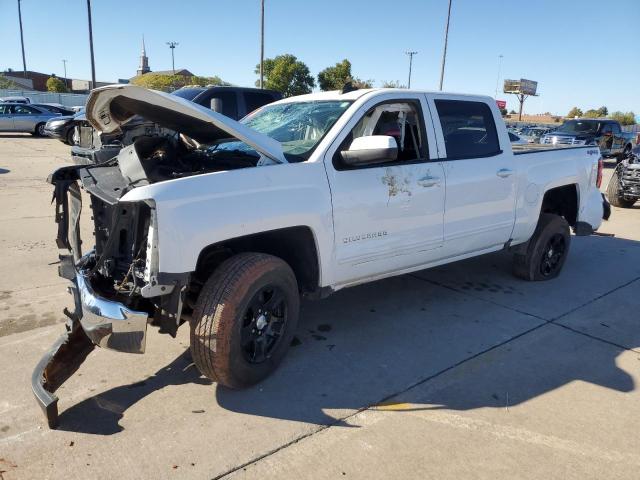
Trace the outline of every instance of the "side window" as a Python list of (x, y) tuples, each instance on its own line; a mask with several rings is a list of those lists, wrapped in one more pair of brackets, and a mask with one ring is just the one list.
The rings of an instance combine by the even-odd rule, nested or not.
[[(421, 110), (417, 101), (392, 101), (380, 104), (368, 110), (351, 131), (342, 143), (334, 157), (334, 166), (339, 170), (348, 168), (342, 162), (341, 151), (347, 150), (355, 138), (376, 135), (392, 136), (398, 145), (398, 153), (397, 160), (391, 163), (394, 164), (424, 160), (428, 158), (426, 141), (423, 128)], [(380, 163), (373, 166), (383, 166), (389, 163)]]
[(40, 113), (34, 109), (33, 108), (22, 105), (15, 105), (13, 108), (13, 113), (17, 115), (32, 115)]
[(0, 104), (0, 115), (6, 115), (10, 113), (8, 105), (4, 105)]
[(620, 126), (618, 124), (612, 123), (611, 126), (611, 130), (613, 134), (620, 134), (621, 132)]
[(612, 132), (612, 125), (607, 123), (608, 124), (604, 124), (601, 131), (601, 134), (608, 134)]
[(434, 100), (442, 128), (448, 159), (456, 159), (475, 158), (493, 156), (501, 153), (495, 124), (491, 110), (487, 104), (481, 102), (450, 100)]
[(244, 96), (246, 107), (246, 113), (248, 114), (261, 107), (265, 105), (274, 101), (273, 97), (269, 94), (257, 92), (245, 92)]

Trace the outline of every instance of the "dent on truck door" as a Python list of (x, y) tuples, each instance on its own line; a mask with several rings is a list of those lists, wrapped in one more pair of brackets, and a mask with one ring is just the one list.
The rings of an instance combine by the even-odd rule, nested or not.
[(495, 247), (503, 244), (509, 240), (513, 228), (515, 216), (515, 187), (516, 175), (513, 155), (510, 150), (506, 153), (501, 150), (494, 116), (490, 107), (484, 102), (436, 98), (434, 102), (441, 127), (447, 160), (444, 164), (447, 187), (444, 222), (444, 234), (445, 250), (448, 255), (458, 255)]
[[(336, 263), (334, 284), (344, 284), (426, 263), (436, 258), (443, 241), (444, 175), (441, 163), (429, 161), (427, 134), (424, 125), (420, 98), (409, 96), (366, 105), (361, 113), (347, 128), (348, 133), (337, 148), (329, 149), (325, 161), (331, 187), (335, 235), (335, 259)], [(393, 137), (398, 145), (398, 160), (384, 163), (353, 167), (345, 164), (340, 152), (348, 149), (354, 138), (372, 135), (384, 135)]]

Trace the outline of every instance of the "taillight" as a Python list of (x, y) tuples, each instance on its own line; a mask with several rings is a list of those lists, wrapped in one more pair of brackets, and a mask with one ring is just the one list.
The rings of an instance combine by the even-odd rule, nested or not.
[(596, 182), (596, 186), (599, 188), (601, 187), (603, 175), (603, 159), (601, 156), (598, 160), (598, 165)]

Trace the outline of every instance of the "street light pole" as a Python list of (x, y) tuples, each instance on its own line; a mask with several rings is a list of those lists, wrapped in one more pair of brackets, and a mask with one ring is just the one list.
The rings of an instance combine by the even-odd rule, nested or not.
[(407, 88), (409, 89), (411, 88), (411, 84), (412, 64), (412, 60), (414, 55), (418, 53), (417, 51), (406, 51), (405, 54), (409, 56), (410, 61), (409, 62), (408, 84)]
[(25, 79), (27, 77), (27, 73), (25, 52), (23, 34), (23, 30), (21, 14), (21, 0), (18, 0), (19, 25), (20, 30), (21, 46), (22, 50), (23, 70), (23, 75)]
[(448, 39), (448, 35), (450, 19), (451, 11), (452, 0), (449, 0), (448, 8), (448, 12), (446, 25), (445, 32), (445, 36), (443, 52), (441, 67), (440, 81), (439, 86), (439, 90), (442, 91), (443, 85), (446, 58)]
[(88, 21), (89, 35), (89, 40), (91, 63), (92, 85), (92, 89), (96, 87), (95, 63), (94, 58), (93, 38), (92, 31), (91, 3), (91, 0), (87, 0)]
[(64, 72), (64, 81), (65, 87), (69, 88), (68, 87), (67, 74), (66, 65), (67, 61), (66, 59), (62, 59), (63, 66)]
[(495, 97), (496, 99), (497, 97), (497, 96), (499, 85), (500, 75), (501, 71), (501, 67), (503, 56), (501, 53), (498, 57), (498, 73), (496, 82)]
[(178, 42), (174, 42), (172, 41), (170, 42), (166, 42), (166, 43), (169, 47), (171, 49), (172, 63), (172, 70), (174, 76), (175, 74), (175, 69), (174, 52), (175, 48), (180, 44)]
[(259, 86), (261, 90), (263, 88), (264, 76), (264, 0), (261, 0), (261, 24), (260, 33), (261, 37), (260, 50), (260, 75)]

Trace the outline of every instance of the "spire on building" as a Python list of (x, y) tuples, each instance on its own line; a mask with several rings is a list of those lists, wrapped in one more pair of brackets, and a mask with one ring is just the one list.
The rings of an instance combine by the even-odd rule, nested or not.
[(146, 54), (146, 50), (145, 46), (144, 35), (142, 37), (142, 49), (141, 53), (139, 66), (137, 71), (137, 75), (142, 75), (151, 71), (149, 67), (148, 60), (148, 58)]

